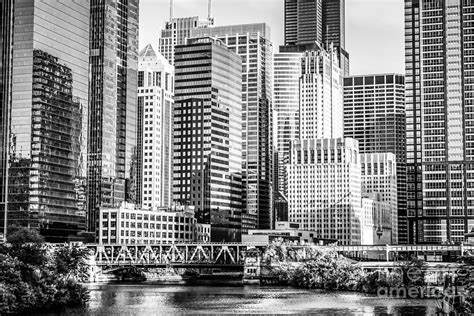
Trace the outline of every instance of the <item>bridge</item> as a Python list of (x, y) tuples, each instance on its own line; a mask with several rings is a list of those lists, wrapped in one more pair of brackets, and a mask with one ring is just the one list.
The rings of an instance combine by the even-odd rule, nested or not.
[[(111, 267), (116, 266), (168, 267), (170, 266), (177, 267), (232, 266), (244, 266), (247, 251), (257, 251), (261, 254), (269, 244), (263, 243), (178, 243), (176, 244), (135, 244), (131, 245), (113, 244), (89, 244), (85, 245), (92, 253), (92, 259), (95, 265)], [(294, 261), (300, 261), (308, 258), (309, 250), (313, 247), (329, 247), (334, 249), (338, 252), (354, 258), (361, 258), (360, 254), (374, 253), (383, 254), (387, 262), (394, 258), (399, 254), (408, 253), (420, 254), (447, 253), (463, 255), (468, 251), (474, 252), (474, 245), (462, 245), (372, 245), (350, 246), (341, 245), (335, 246), (288, 245), (289, 255)]]

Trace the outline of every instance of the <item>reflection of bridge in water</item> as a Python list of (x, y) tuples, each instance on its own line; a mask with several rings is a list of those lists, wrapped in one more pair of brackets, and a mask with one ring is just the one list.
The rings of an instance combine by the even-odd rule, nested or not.
[[(181, 243), (177, 244), (145, 244), (125, 245), (87, 244), (86, 247), (92, 250), (94, 265), (105, 267), (133, 266), (142, 267), (175, 267), (179, 268), (206, 267), (239, 267), (244, 265), (246, 256), (248, 251), (257, 252), (260, 257), (268, 245), (261, 243)], [(464, 245), (384, 245), (362, 246), (328, 246), (349, 257), (356, 258), (362, 258), (361, 254), (374, 253), (384, 254), (385, 260), (389, 261), (399, 255), (408, 253), (420, 255), (427, 254), (440, 254), (449, 253), (453, 255), (463, 255), (467, 251), (474, 251), (474, 245)], [(325, 246), (295, 245), (286, 245), (287, 254), (292, 260), (297, 261), (308, 259), (311, 247), (327, 247)]]

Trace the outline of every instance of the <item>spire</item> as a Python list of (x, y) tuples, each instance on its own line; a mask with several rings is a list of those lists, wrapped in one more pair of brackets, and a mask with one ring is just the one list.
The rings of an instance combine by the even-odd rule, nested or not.
[(212, 0), (208, 0), (208, 19), (211, 20), (212, 18)]
[(139, 56), (142, 57), (156, 57), (156, 54), (151, 44), (149, 44), (139, 52)]
[(170, 22), (173, 18), (173, 8), (174, 10), (173, 5), (173, 0), (170, 0)]

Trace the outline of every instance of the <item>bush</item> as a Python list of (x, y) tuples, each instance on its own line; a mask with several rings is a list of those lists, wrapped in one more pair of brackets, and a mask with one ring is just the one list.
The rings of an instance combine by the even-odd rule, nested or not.
[(89, 294), (87, 289), (76, 281), (82, 278), (86, 268), (85, 259), (88, 253), (85, 249), (65, 245), (57, 247), (52, 250), (47, 248), (42, 239), (37, 232), (22, 228), (11, 232), (8, 237), (9, 244), (0, 246), (0, 314), (23, 313), (34, 310), (45, 310), (59, 307), (84, 305), (88, 300)]

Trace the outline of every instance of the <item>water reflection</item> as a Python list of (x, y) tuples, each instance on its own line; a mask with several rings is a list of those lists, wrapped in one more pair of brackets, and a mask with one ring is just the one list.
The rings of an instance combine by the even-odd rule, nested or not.
[(282, 287), (228, 286), (187, 286), (145, 285), (100, 285), (91, 286), (91, 300), (86, 309), (69, 309), (55, 314), (58, 315), (157, 315), (191, 313), (302, 313), (316, 313), (320, 315), (434, 315), (436, 303), (432, 300), (421, 300), (389, 299), (354, 293), (330, 293), (313, 290), (305, 290)]

